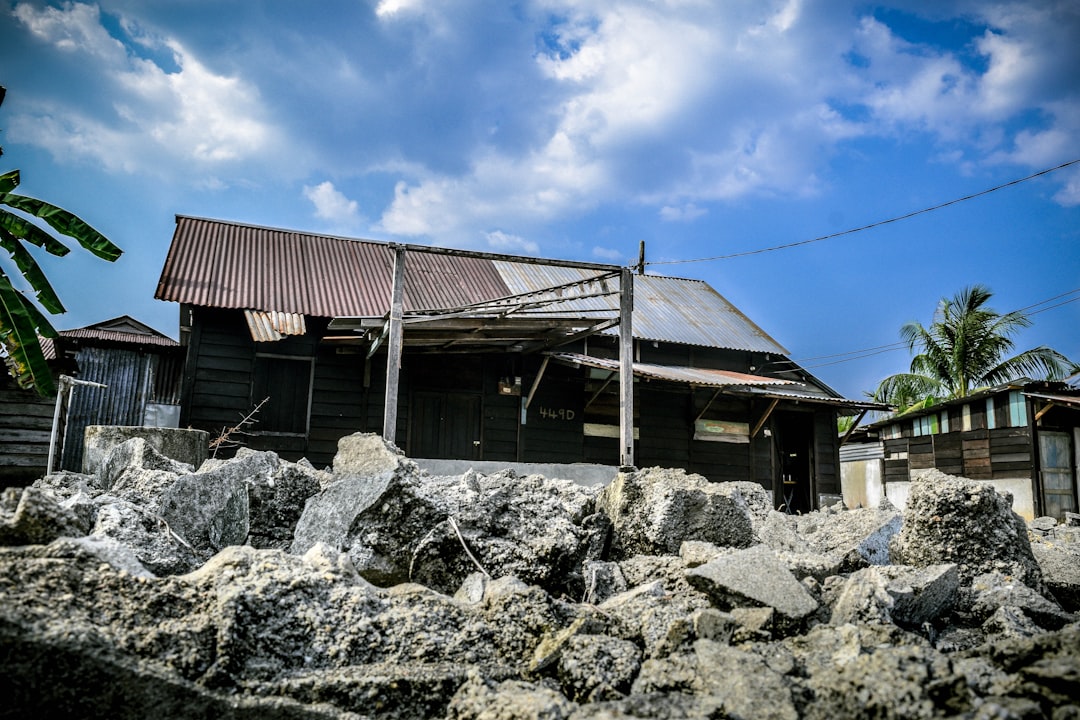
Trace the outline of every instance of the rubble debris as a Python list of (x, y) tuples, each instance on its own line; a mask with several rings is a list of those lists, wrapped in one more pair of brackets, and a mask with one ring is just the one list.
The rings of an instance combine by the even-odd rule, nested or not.
[(1080, 592), (1073, 569), (1080, 543), (1065, 524), (1019, 525), (1006, 500), (972, 481), (933, 474), (917, 481), (903, 516), (890, 506), (854, 511), (832, 508), (795, 517), (774, 513), (749, 483), (708, 485), (702, 478), (657, 468), (625, 474), (600, 491), (509, 472), (430, 477), (376, 435), (346, 437), (330, 473), (265, 452), (242, 451), (232, 460), (209, 460), (193, 471), (134, 441), (118, 444), (95, 475), (56, 474), (0, 496), (0, 667), (14, 689), (4, 700), (8, 713), (89, 717), (372, 718), (376, 720), (558, 718), (569, 720), (648, 718), (1064, 718), (1080, 715), (1080, 623), (1067, 599)]
[(1041, 593), (1045, 590), (1041, 571), (1032, 553), (1027, 527), (1023, 519), (1011, 509), (1011, 496), (997, 492), (991, 485), (928, 470), (919, 474), (912, 481), (902, 529), (893, 539), (890, 546), (892, 563), (918, 566), (955, 562), (962, 585), (968, 583), (977, 576), (992, 571), (998, 571), (1018, 579)]

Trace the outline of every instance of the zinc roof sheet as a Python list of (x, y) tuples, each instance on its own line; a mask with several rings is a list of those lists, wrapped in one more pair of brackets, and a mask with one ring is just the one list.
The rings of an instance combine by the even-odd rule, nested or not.
[[(638, 376), (705, 387), (725, 387), (776, 386), (793, 385), (793, 381), (777, 378), (772, 378), (725, 370), (663, 365), (636, 362), (632, 364), (634, 374)], [(594, 357), (577, 353), (553, 353), (552, 357), (563, 362), (614, 371), (619, 371), (620, 361)]]
[[(159, 299), (202, 306), (304, 314), (321, 317), (379, 317), (389, 310), (393, 270), (393, 248), (389, 244), (177, 215), (174, 237), (154, 296)], [(507, 295), (507, 288), (488, 260), (413, 252), (406, 253), (406, 287), (404, 301), (406, 309), (452, 307)]]
[[(632, 319), (634, 336), (640, 339), (787, 355), (788, 351), (704, 281), (651, 275), (634, 275), (634, 310)], [(598, 273), (591, 270), (497, 261), (495, 266), (513, 293), (522, 293), (593, 277)], [(552, 307), (552, 311), (578, 311), (619, 313), (619, 296), (613, 295), (568, 301)], [(618, 289), (618, 277), (603, 282), (610, 289)], [(605, 332), (618, 335), (615, 328)]]

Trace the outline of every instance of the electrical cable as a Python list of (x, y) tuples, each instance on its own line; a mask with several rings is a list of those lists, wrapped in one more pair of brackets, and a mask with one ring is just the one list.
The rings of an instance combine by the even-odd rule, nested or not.
[(850, 229), (810, 239), (765, 248), (703, 258), (646, 262), (645, 266), (658, 265), (667, 265), (714, 261), (730, 259), (797, 247), (863, 231), (904, 220), (986, 195), (1039, 177), (1070, 166), (1080, 163), (1080, 157), (1050, 168), (1042, 170), (1033, 174), (998, 185), (994, 187), (898, 216)]

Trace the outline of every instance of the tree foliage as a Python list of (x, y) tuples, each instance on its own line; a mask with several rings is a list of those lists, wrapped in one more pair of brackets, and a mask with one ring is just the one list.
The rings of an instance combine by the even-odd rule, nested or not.
[[(55, 256), (64, 256), (71, 250), (52, 233), (58, 233), (76, 240), (86, 250), (107, 261), (115, 261), (123, 252), (96, 230), (75, 215), (48, 202), (14, 193), (21, 180), (18, 169), (0, 174), (0, 247), (8, 252), (16, 268), (33, 292), (37, 302), (47, 313), (58, 314), (66, 311), (57, 294), (26, 245), (34, 245)], [(56, 337), (56, 332), (45, 315), (27, 294), (15, 287), (10, 276), (0, 266), (0, 344), (9, 373), (22, 388), (35, 390), (44, 397), (55, 392), (55, 384), (41, 348), (39, 337)], [(43, 221), (53, 232), (40, 227), (31, 218)], [(7, 91), (0, 85), (0, 105)]]
[(975, 390), (1021, 378), (1059, 380), (1080, 368), (1056, 350), (1042, 346), (1009, 356), (1015, 346), (1011, 336), (1031, 325), (1031, 320), (1022, 311), (1001, 314), (986, 306), (993, 294), (984, 285), (975, 285), (963, 289), (951, 298), (941, 298), (929, 328), (918, 322), (906, 323), (899, 333), (914, 354), (909, 372), (893, 375), (882, 380), (874, 394), (875, 400), (897, 406), (901, 412), (930, 406), (944, 400), (965, 397)]

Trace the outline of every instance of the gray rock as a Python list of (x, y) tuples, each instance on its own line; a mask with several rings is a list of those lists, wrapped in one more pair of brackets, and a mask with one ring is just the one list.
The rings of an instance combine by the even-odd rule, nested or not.
[[(0, 545), (15, 545), (46, 544), (62, 536), (75, 537), (87, 534), (88, 528), (83, 518), (71, 510), (63, 507), (44, 489), (32, 486), (23, 489), (13, 511), (9, 512), (0, 508)], [(11, 493), (5, 506), (9, 507), (16, 494)]]
[(181, 476), (163, 492), (160, 502), (160, 514), (174, 532), (195, 548), (197, 553), (209, 555), (227, 546), (244, 543), (249, 533), (249, 501), (246, 481), (224, 471), (216, 470), (210, 472)]
[(811, 576), (823, 581), (830, 567), (835, 567), (837, 572), (851, 572), (867, 565), (885, 565), (889, 563), (889, 545), (891, 538), (899, 532), (904, 517), (886, 499), (876, 508), (844, 509), (842, 505), (836, 505), (802, 515), (789, 515), (773, 511), (766, 519), (759, 534), (762, 542), (775, 550), (785, 553), (800, 570), (795, 571), (800, 577)]
[(478, 676), (474, 676), (461, 686), (448, 705), (445, 716), (447, 720), (565, 720), (578, 707), (558, 691), (532, 683), (516, 680), (507, 680), (500, 683), (486, 681)]
[[(122, 483), (129, 487), (149, 484), (145, 480), (141, 481), (127, 476), (150, 473), (152, 477), (159, 477), (159, 472), (164, 477), (190, 473), (193, 469), (192, 465), (171, 459), (160, 452), (143, 437), (133, 437), (113, 446), (101, 460), (96, 473), (100, 487), (107, 491)], [(112, 426), (96, 426), (103, 432)], [(163, 483), (154, 482), (155, 486)]]
[(173, 533), (164, 519), (141, 506), (114, 497), (102, 496), (99, 500), (103, 500), (95, 515), (95, 525), (90, 533), (91, 537), (112, 540), (130, 549), (140, 563), (155, 575), (162, 576), (184, 574), (196, 568), (205, 558), (196, 553), (195, 549), (183, 539)]
[(616, 558), (627, 558), (637, 554), (676, 554), (685, 540), (700, 540), (731, 547), (746, 547), (754, 541), (753, 522), (744, 486), (726, 483), (711, 483), (703, 477), (678, 470), (653, 468), (629, 473), (621, 473), (597, 496), (597, 508), (609, 517), (613, 526), (612, 552)]
[(595, 604), (603, 602), (607, 599), (625, 592), (628, 588), (627, 582), (620, 568), (617, 563), (597, 560), (587, 560), (584, 564), (583, 574), (585, 587), (584, 602)]
[(956, 563), (961, 585), (965, 585), (981, 574), (996, 571), (1019, 578), (1023, 582), (1041, 592), (1044, 588), (1041, 571), (1033, 556), (1025, 522), (1012, 510), (1010, 497), (1000, 494), (989, 484), (951, 476), (932, 470), (917, 475), (911, 485), (903, 527), (891, 544), (892, 562), (916, 566)]
[(338, 448), (333, 461), (333, 474), (336, 479), (347, 477), (373, 477), (391, 473), (402, 473), (419, 474), (415, 464), (403, 455), (399, 449), (376, 434), (368, 433), (355, 433), (338, 439)]
[(982, 629), (986, 635), (996, 639), (1007, 638), (1027, 638), (1042, 634), (1045, 630), (1033, 622), (1021, 608), (1010, 606), (1000, 606), (983, 622)]
[(693, 586), (709, 595), (721, 609), (743, 606), (761, 606), (773, 608), (784, 623), (798, 623), (817, 610), (818, 605), (799, 581), (775, 555), (769, 548), (757, 546), (717, 558), (704, 565), (686, 571), (686, 579)]
[(794, 720), (799, 717), (790, 688), (782, 676), (770, 668), (759, 656), (725, 645), (707, 640), (694, 641), (690, 651), (660, 659), (649, 659), (643, 663), (638, 678), (633, 682), (632, 690), (635, 695), (662, 692), (690, 693), (713, 701), (713, 713), (702, 717), (726, 716), (767, 720)]
[(952, 608), (959, 584), (955, 566), (950, 564), (916, 568), (901, 566), (870, 567), (853, 573), (840, 588), (832, 609), (831, 624), (838, 625), (849, 623), (885, 623), (894, 622), (904, 627), (919, 628), (925, 623), (934, 621)]
[(598, 689), (611, 689), (621, 693), (629, 690), (632, 682), (637, 675), (641, 664), (641, 652), (635, 643), (605, 635), (576, 634), (569, 639), (558, 660), (557, 675), (564, 694), (571, 699), (580, 702), (593, 699)]
[(1080, 544), (1063, 542), (1048, 539), (1043, 541), (1031, 543), (1033, 554), (1040, 567), (1048, 591), (1067, 612), (1080, 612)]
[(209, 434), (201, 430), (176, 428), (92, 425), (86, 428), (84, 434), (83, 472), (90, 474), (102, 473), (104, 465), (108, 464), (108, 458), (118, 446), (134, 439), (141, 440), (152, 448), (155, 454), (169, 458), (183, 465), (186, 469), (176, 472), (190, 472), (192, 468), (199, 467), (208, 455)]
[(998, 572), (990, 572), (976, 577), (964, 593), (963, 605), (978, 619), (984, 621), (1002, 607), (1011, 607), (1019, 609), (1040, 627), (1049, 630), (1057, 630), (1070, 623), (1075, 621), (1075, 617), (1061, 609), (1058, 604), (1048, 599), (1017, 579)]
[(307, 500), (321, 490), (321, 474), (308, 464), (284, 462), (273, 452), (255, 452), (242, 449), (235, 458), (221, 467), (215, 474), (227, 472), (240, 478), (247, 484), (249, 500), (249, 536), (246, 543), (258, 548), (290, 549), (294, 539), (296, 527)]

